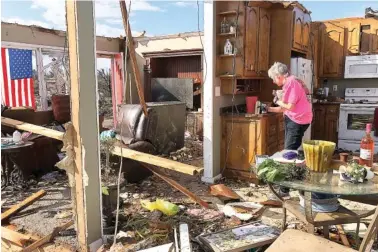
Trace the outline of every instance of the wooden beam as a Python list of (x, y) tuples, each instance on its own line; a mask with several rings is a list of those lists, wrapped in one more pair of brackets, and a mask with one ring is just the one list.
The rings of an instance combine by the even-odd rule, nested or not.
[(168, 169), (187, 174), (192, 175), (201, 174), (204, 168), (201, 168), (171, 160), (169, 159), (163, 158), (149, 154), (140, 152), (126, 148), (123, 148), (115, 145), (112, 151), (112, 154), (137, 161), (149, 164)]
[(157, 176), (166, 182), (170, 185), (178, 190), (184, 194), (203, 207), (207, 209), (209, 208), (209, 207), (208, 203), (207, 203), (191, 192), (186, 188), (181, 185), (172, 179), (168, 177), (163, 175), (157, 168), (157, 167), (151, 165), (145, 164), (141, 164), (155, 174)]
[(67, 27), (70, 71), (71, 89), (71, 117), (73, 128), (73, 141), (75, 156), (74, 166), (75, 172), (75, 185), (76, 222), (77, 236), (79, 247), (79, 251), (88, 251), (90, 244), (102, 243), (102, 229), (101, 188), (99, 151), (98, 116), (98, 89), (96, 69), (95, 17), (94, 12), (94, 1), (78, 1), (66, 0), (66, 7)]
[(25, 235), (10, 229), (3, 227), (1, 227), (1, 238), (4, 239), (21, 247), (25, 246), (28, 243), (34, 240), (32, 238), (30, 235)]
[(62, 141), (63, 141), (64, 133), (59, 131), (28, 123), (12, 119), (11, 118), (1, 117), (1, 123), (2, 125), (18, 129), (19, 130), (28, 131), (33, 133), (38, 134), (52, 138)]
[(143, 88), (141, 80), (140, 72), (138, 68), (135, 52), (134, 43), (131, 32), (130, 25), (128, 21), (128, 15), (125, 1), (124, 0), (120, 0), (120, 6), (122, 14), (123, 22), (124, 27), (127, 40), (128, 51), (130, 56), (131, 61), (132, 69), (134, 73), (136, 85), (140, 103), (142, 105), (144, 113), (147, 117), (147, 107), (144, 96)]
[(13, 206), (9, 209), (3, 213), (1, 215), (1, 221), (2, 223), (6, 221), (13, 215), (21, 211), (26, 208), (39, 199), (46, 195), (46, 191), (42, 190), (41, 190), (27, 198), (23, 201)]
[(58, 233), (66, 229), (74, 224), (74, 221), (71, 221), (67, 223), (55, 228), (54, 229), (51, 234), (45, 236), (39, 240), (36, 241), (32, 244), (21, 251), (22, 252), (31, 252), (42, 246), (47, 243), (52, 242), (56, 235), (60, 234)]

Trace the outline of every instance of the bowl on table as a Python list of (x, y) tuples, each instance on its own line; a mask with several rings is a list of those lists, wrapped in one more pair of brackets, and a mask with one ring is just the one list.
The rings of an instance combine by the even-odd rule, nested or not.
[(306, 164), (309, 169), (314, 172), (327, 172), (330, 166), (335, 149), (336, 145), (334, 142), (318, 140), (309, 140), (303, 142), (303, 149), (305, 157)]

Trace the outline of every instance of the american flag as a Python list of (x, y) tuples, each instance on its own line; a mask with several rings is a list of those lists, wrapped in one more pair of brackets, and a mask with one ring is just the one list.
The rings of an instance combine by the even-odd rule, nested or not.
[(2, 100), (2, 104), (11, 107), (18, 107), (22, 106), (31, 107), (35, 108), (34, 83), (32, 73), (32, 50), (17, 49), (5, 48), (1, 48), (1, 76), (0, 77), (2, 82), (1, 86)]

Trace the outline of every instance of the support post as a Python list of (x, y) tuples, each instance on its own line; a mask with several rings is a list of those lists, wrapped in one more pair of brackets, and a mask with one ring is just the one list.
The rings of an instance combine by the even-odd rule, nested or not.
[(40, 102), (42, 109), (43, 110), (47, 110), (48, 106), (47, 101), (47, 88), (46, 83), (44, 77), (43, 55), (41, 48), (37, 48), (35, 51), (36, 55), (36, 64), (38, 77), (39, 93), (40, 98)]
[(74, 164), (75, 168), (76, 223), (77, 235), (79, 246), (79, 251), (94, 251), (102, 245), (102, 222), (101, 199), (101, 185), (100, 174), (98, 124), (98, 100), (96, 66), (96, 56), (94, 2), (90, 1), (66, 0), (67, 28), (69, 51), (70, 74), (71, 86), (71, 108), (73, 131), (73, 141), (75, 156)]
[(203, 106), (204, 140), (203, 138), (204, 146), (204, 175), (201, 180), (208, 183), (214, 183), (216, 179), (221, 178), (220, 169), (220, 128), (219, 103), (219, 97), (216, 99), (214, 91), (215, 83), (217, 81), (215, 69), (216, 69), (216, 55), (215, 44), (217, 40), (216, 35), (216, 1), (204, 1), (204, 13), (206, 13), (204, 20), (204, 57), (206, 57), (206, 64), (204, 64), (204, 76), (206, 76), (205, 82), (203, 84)]

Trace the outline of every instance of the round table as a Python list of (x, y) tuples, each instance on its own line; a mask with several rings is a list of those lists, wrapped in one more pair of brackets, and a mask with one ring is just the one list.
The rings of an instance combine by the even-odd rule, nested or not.
[[(5, 146), (1, 146), (2, 155), (1, 186), (2, 190), (10, 184), (23, 186), (25, 185), (25, 181), (22, 170), (19, 165), (18, 159), (22, 159), (22, 156), (20, 156), (20, 153), (27, 148), (31, 148), (34, 143), (28, 141), (17, 144)], [(27, 160), (22, 160), (25, 161)]]
[[(325, 227), (331, 225), (335, 225), (336, 219), (333, 215), (337, 215), (338, 212), (347, 212), (351, 216), (348, 223), (357, 223), (357, 232), (358, 234), (359, 220), (368, 216), (374, 214), (375, 210), (369, 210), (360, 214), (355, 213), (341, 206), (337, 212), (333, 213), (313, 213), (312, 206), (312, 193), (331, 194), (341, 196), (360, 196), (367, 197), (370, 195), (374, 197), (378, 197), (378, 176), (374, 176), (372, 180), (367, 181), (363, 183), (354, 184), (350, 182), (340, 180), (340, 174), (330, 170), (329, 172), (323, 173), (310, 172), (309, 176), (305, 180), (301, 181), (296, 180), (292, 181), (281, 181), (273, 183), (276, 185), (285, 187), (304, 192), (304, 209), (300, 207), (294, 200), (285, 200), (278, 194), (272, 184), (267, 184), (272, 192), (282, 203), (284, 215), (283, 216), (283, 229), (286, 229), (286, 209), (293, 213), (296, 217), (307, 223), (307, 231), (313, 233), (314, 227), (319, 226)], [(328, 227), (324, 235), (328, 237)]]
[(275, 184), (285, 187), (291, 188), (297, 190), (310, 192), (327, 194), (344, 195), (378, 195), (378, 177), (376, 174), (373, 179), (362, 183), (354, 184), (350, 182), (340, 180), (340, 173), (334, 173), (332, 170), (326, 173), (321, 173), (311, 172), (307, 179), (302, 181), (285, 181), (275, 182)]

